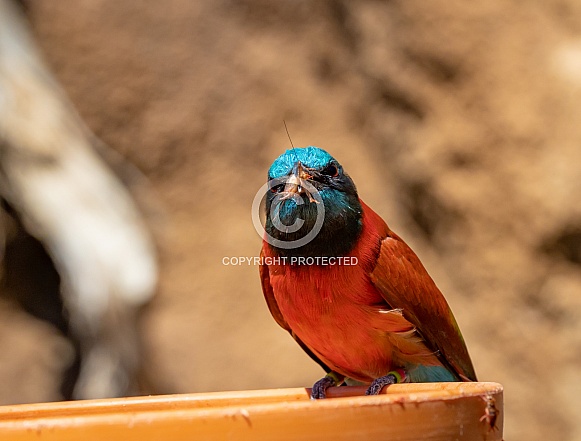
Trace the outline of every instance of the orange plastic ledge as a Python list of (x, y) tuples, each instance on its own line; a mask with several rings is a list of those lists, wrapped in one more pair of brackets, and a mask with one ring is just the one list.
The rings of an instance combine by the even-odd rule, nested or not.
[(503, 388), (499, 383), (468, 383), (401, 384), (389, 386), (380, 396), (364, 397), (364, 387), (343, 387), (329, 389), (329, 399), (314, 401), (309, 399), (310, 389), (281, 389), (173, 395), (5, 406), (0, 406), (0, 439), (21, 440), (105, 440), (116, 439), (145, 441), (150, 440), (315, 440), (501, 440), (503, 431)]

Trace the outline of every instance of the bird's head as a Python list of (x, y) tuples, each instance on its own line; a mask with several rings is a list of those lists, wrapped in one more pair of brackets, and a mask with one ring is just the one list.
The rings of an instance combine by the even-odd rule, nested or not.
[(320, 148), (310, 147), (289, 149), (275, 160), (268, 172), (270, 190), (266, 198), (266, 232), (280, 242), (296, 244), (296, 246), (285, 247), (273, 245), (282, 256), (315, 256), (337, 257), (347, 254), (353, 247), (361, 230), (362, 209), (353, 180), (345, 173), (341, 164), (328, 153)]

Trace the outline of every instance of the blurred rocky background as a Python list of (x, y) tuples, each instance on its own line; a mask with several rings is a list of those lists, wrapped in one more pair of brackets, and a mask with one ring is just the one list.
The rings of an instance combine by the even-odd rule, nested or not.
[[(264, 0), (166, 1), (63, 0), (56, 2), (29, 0), (23, 6), (45, 60), (89, 128), (109, 146), (103, 156), (118, 164), (117, 152), (145, 175), (129, 182), (159, 246), (160, 282), (156, 297), (145, 312), (143, 331), (149, 392), (183, 392), (309, 386), (322, 375), (320, 370), (273, 320), (263, 300), (256, 266), (223, 266), (223, 256), (257, 256), (261, 242), (251, 223), (250, 206), (272, 160), (289, 146), (282, 122), (284, 118), (296, 146), (318, 145), (336, 156), (357, 183), (360, 194), (416, 251), (449, 300), (462, 329), (480, 380), (501, 382), (505, 387), (505, 438), (513, 440), (581, 440), (581, 203), (581, 3), (574, 0), (464, 2), (455, 0), (273, 1)], [(35, 318), (4, 288), (0, 303), (0, 399), (2, 403), (58, 400), (60, 380), (72, 361), (72, 347), (57, 328)]]

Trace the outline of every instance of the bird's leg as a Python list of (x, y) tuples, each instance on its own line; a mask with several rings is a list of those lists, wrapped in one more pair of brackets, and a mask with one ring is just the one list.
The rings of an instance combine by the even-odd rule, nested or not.
[(406, 378), (406, 372), (402, 369), (398, 369), (394, 371), (391, 371), (386, 375), (378, 378), (373, 381), (366, 391), (365, 395), (378, 395), (385, 386), (393, 384), (400, 383), (404, 382)]
[(341, 375), (335, 372), (331, 371), (326, 376), (319, 380), (313, 385), (311, 393), (311, 399), (322, 399), (326, 398), (326, 390), (330, 387), (337, 386), (341, 384), (344, 380), (344, 376)]

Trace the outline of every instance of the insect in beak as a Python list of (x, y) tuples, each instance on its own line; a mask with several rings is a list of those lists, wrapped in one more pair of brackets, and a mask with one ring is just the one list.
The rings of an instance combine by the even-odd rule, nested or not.
[(299, 160), (294, 166), (292, 171), (289, 177), (286, 181), (286, 186), (285, 184), (284, 191), (285, 195), (282, 200), (290, 198), (295, 194), (299, 194), (300, 195), (305, 194), (309, 198), (309, 202), (319, 203), (313, 197), (310, 191), (305, 188), (305, 182), (313, 177), (306, 169)]

